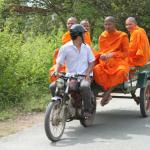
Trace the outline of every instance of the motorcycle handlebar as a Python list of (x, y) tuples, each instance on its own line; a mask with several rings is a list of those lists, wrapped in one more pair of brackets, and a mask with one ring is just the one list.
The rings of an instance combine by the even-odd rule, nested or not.
[(84, 77), (85, 79), (86, 75), (80, 74), (71, 74), (61, 73), (57, 73), (57, 75), (53, 74), (52, 76), (54, 76), (65, 79), (71, 78), (78, 79), (78, 77)]

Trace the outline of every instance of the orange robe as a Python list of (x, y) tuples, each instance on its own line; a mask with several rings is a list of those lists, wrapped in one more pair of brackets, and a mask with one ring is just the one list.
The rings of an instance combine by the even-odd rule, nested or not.
[(62, 37), (62, 45), (63, 45), (70, 41), (71, 40), (71, 36), (69, 31), (68, 31), (65, 33), (64, 34)]
[[(56, 80), (58, 78), (54, 76), (52, 76), (52, 74), (55, 70), (56, 69), (56, 65), (53, 65), (49, 70), (49, 83), (50, 83)], [(59, 71), (62, 72), (66, 72), (66, 67), (65, 66), (61, 66)]]
[(129, 48), (129, 64), (132, 66), (142, 66), (146, 64), (150, 58), (150, 47), (148, 38), (144, 29), (137, 26), (131, 33)]
[[(71, 39), (70, 33), (68, 30), (62, 37), (62, 43), (63, 45), (70, 41)], [(92, 43), (91, 40), (90, 33), (89, 32), (85, 32), (84, 39), (85, 43), (89, 45), (90, 47)]]
[(85, 32), (84, 37), (84, 39), (85, 43), (89, 45), (90, 47), (92, 45), (91, 36), (90, 38), (90, 33), (89, 32)]
[(111, 52), (115, 53), (113, 54), (115, 55), (111, 58), (105, 61), (99, 59), (99, 64), (97, 64), (94, 68), (93, 73), (94, 71), (94, 80), (95, 80), (97, 84), (101, 85), (104, 89), (104, 90), (108, 90), (110, 88), (122, 83), (127, 80), (127, 75), (129, 71), (128, 60), (127, 61), (129, 44), (128, 38), (126, 33), (119, 31), (116, 30), (113, 34), (112, 32), (111, 34), (105, 31), (100, 35), (99, 40), (99, 54), (107, 54)]

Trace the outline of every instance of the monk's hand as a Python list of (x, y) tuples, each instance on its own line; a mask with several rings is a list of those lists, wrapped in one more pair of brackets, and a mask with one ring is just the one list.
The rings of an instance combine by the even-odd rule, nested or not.
[(107, 59), (112, 58), (114, 56), (114, 52), (110, 52), (112, 53), (107, 54)]
[(102, 54), (100, 57), (101, 60), (107, 60), (107, 55), (106, 54)]

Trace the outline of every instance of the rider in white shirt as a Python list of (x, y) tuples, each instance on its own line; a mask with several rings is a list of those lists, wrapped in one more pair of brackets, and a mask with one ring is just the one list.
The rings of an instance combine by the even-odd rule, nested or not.
[[(84, 115), (86, 116), (90, 115), (91, 109), (91, 91), (90, 84), (91, 76), (93, 75), (92, 72), (94, 64), (95, 58), (90, 47), (84, 43), (84, 32), (86, 32), (83, 26), (79, 24), (76, 24), (72, 26), (70, 30), (70, 33), (72, 40), (64, 45), (60, 48), (58, 56), (56, 62), (56, 67), (55, 74), (57, 74), (60, 67), (60, 66), (65, 64), (67, 67), (67, 73), (74, 74), (81, 74), (86, 76), (84, 80), (83, 78), (80, 83), (80, 88), (79, 86), (80, 91), (84, 104)], [(51, 91), (53, 96), (54, 96), (56, 86), (55, 82), (50, 85), (50, 87)]]

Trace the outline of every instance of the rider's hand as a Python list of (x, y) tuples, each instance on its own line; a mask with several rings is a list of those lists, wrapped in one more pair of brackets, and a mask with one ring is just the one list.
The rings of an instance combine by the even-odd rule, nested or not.
[(54, 71), (51, 76), (53, 76), (57, 77), (58, 76), (58, 72), (56, 71)]
[(86, 75), (85, 79), (89, 81), (90, 81), (90, 76), (88, 75)]

